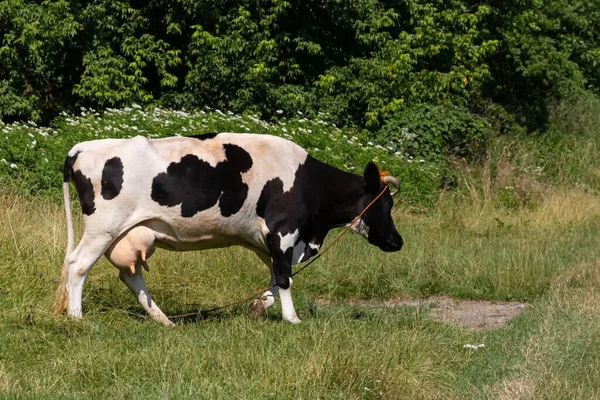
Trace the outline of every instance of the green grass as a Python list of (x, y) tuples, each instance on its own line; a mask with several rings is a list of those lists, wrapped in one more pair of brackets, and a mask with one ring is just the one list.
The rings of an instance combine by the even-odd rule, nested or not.
[[(151, 398), (446, 399), (600, 399), (600, 195), (600, 154), (592, 137), (500, 138), (491, 144), (489, 158), (476, 167), (455, 159), (450, 168), (412, 160), (383, 147), (370, 145), (358, 133), (299, 118), (269, 124), (254, 117), (213, 112), (192, 114), (164, 110), (131, 108), (64, 118), (50, 130), (22, 124), (0, 125), (0, 372), (0, 398), (96, 398), (121, 399)], [(84, 289), (84, 314), (82, 322), (50, 315), (66, 244), (64, 212), (59, 202), (60, 170), (66, 150), (78, 141), (110, 136), (187, 134), (221, 130), (262, 132), (290, 136), (319, 158), (356, 173), (371, 159), (400, 176), (403, 185), (393, 217), (407, 244), (400, 253), (384, 254), (356, 235), (348, 235), (325, 256), (295, 278), (293, 300), (303, 323), (296, 327), (282, 321), (278, 304), (263, 318), (251, 319), (243, 305), (195, 318), (179, 319), (175, 329), (165, 329), (150, 321), (117, 276), (117, 271), (104, 259), (94, 267)], [(158, 252), (149, 261), (151, 269), (145, 276), (154, 299), (167, 315), (202, 311), (246, 296), (267, 285), (268, 270), (252, 252), (239, 248), (189, 253)], [(355, 305), (357, 299), (419, 298), (434, 295), (471, 299), (527, 301), (526, 310), (501, 330), (475, 331), (433, 320), (425, 306), (388, 308)], [(476, 351), (462, 348), (465, 343), (485, 343), (486, 348)], [(76, 237), (81, 236), (81, 220), (76, 216)]]
[[(548, 192), (539, 208), (507, 212), (500, 209), (441, 200), (435, 211), (422, 216), (397, 211), (396, 223), (407, 245), (400, 253), (383, 254), (355, 235), (348, 235), (331, 252), (296, 278), (293, 297), (303, 323), (297, 326), (281, 322), (278, 304), (265, 318), (249, 319), (244, 305), (196, 319), (180, 320), (175, 329), (165, 329), (147, 319), (131, 294), (117, 278), (117, 271), (104, 260), (95, 266), (84, 289), (84, 314), (82, 322), (51, 315), (52, 302), (64, 253), (66, 233), (61, 205), (43, 198), (27, 199), (8, 189), (0, 197), (0, 213), (3, 217), (0, 239), (0, 397), (13, 398), (278, 398), (368, 399), (429, 398), (518, 398), (592, 398), (600, 395), (600, 335), (600, 273), (598, 239), (600, 204), (598, 197), (575, 190)], [(237, 248), (190, 253), (159, 252), (150, 259), (151, 270), (146, 275), (150, 291), (163, 310), (169, 315), (213, 307), (244, 296), (263, 286), (269, 274), (253, 253)], [(526, 311), (502, 330), (479, 332), (435, 321), (423, 307), (380, 308), (353, 306), (345, 301), (356, 298), (421, 297), (439, 293), (460, 298), (529, 300)], [(487, 348), (475, 351), (462, 348), (464, 343), (485, 343)], [(320, 298), (336, 300), (328, 306), (315, 301)]]

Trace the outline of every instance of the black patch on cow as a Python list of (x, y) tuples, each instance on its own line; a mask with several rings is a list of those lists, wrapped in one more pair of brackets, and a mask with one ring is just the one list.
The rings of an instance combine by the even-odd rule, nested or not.
[(72, 179), (74, 182), (78, 195), (82, 209), (82, 212), (86, 215), (91, 215), (95, 212), (94, 193), (94, 189), (91, 180), (84, 175), (80, 170), (74, 171), (73, 167), (77, 159), (80, 152), (78, 151), (72, 156), (67, 156), (64, 164), (63, 173), (63, 181), (68, 182)]
[(63, 171), (63, 182), (68, 182), (71, 180), (72, 176), (72, 172), (73, 166), (76, 161), (79, 154), (79, 152), (77, 152), (72, 156), (67, 156), (65, 160)]
[(106, 200), (111, 200), (118, 196), (122, 188), (123, 180), (123, 163), (119, 157), (114, 157), (106, 161), (102, 171), (101, 186), (101, 195)]
[(219, 133), (220, 132), (209, 132), (211, 133), (207, 133), (195, 135), (188, 136), (191, 138), (195, 138), (201, 140), (206, 140), (215, 138)]
[(186, 217), (191, 217), (197, 213), (213, 206), (218, 202), (221, 213), (225, 218), (239, 212), (247, 196), (248, 187), (242, 180), (241, 174), (249, 170), (252, 165), (252, 160), (249, 154), (238, 146), (231, 144), (224, 144), (226, 159), (213, 167), (208, 163), (191, 154), (186, 155), (178, 162), (172, 162), (168, 167), (166, 172), (158, 174), (153, 180), (151, 195), (152, 199), (163, 206), (172, 207), (181, 203), (181, 216)]
[(224, 144), (223, 146), (227, 160), (228, 164), (232, 167), (232, 171), (233, 170), (244, 172), (248, 171), (253, 165), (252, 159), (248, 153), (243, 149), (237, 145), (229, 144)]
[[(353, 210), (345, 210), (348, 205), (354, 207), (363, 190), (363, 180), (358, 176), (346, 173), (308, 156), (306, 160), (296, 171), (293, 185), (287, 192), (283, 192), (283, 182), (278, 177), (269, 181), (264, 185), (257, 203), (257, 215), (265, 219), (267, 226), (271, 232), (277, 232), (285, 235), (299, 229), (300, 233), (300, 239), (308, 243), (316, 237), (325, 237), (327, 231), (333, 226), (339, 226), (348, 222), (354, 217)], [(300, 231), (301, 227), (307, 228)]]
[(73, 174), (73, 179), (78, 194), (82, 209), (82, 212), (86, 215), (91, 215), (95, 212), (94, 193), (94, 188), (90, 178), (87, 178), (80, 170), (76, 170)]
[[(283, 193), (283, 182), (278, 178), (274, 178), (266, 183), (261, 192), (261, 194), (258, 200), (257, 205), (256, 211), (258, 216), (264, 219), (266, 218), (266, 211), (269, 200), (277, 196), (281, 196)], [(267, 221), (267, 225), (270, 229), (268, 222)]]

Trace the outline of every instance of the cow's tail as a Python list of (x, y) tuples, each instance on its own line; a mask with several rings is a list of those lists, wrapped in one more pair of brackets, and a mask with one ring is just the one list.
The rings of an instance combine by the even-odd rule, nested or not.
[(77, 153), (74, 157), (68, 156), (65, 162), (64, 170), (63, 189), (63, 196), (67, 227), (67, 237), (68, 239), (66, 253), (62, 268), (59, 286), (56, 292), (54, 315), (59, 314), (68, 309), (68, 272), (69, 266), (68, 259), (74, 248), (74, 233), (72, 215), (71, 210), (70, 191), (69, 183), (71, 179), (71, 174), (73, 165), (77, 157)]

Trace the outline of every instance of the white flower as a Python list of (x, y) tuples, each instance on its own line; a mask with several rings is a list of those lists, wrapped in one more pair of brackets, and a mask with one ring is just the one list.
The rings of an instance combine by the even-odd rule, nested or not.
[(8, 166), (12, 169), (17, 169), (17, 165), (14, 163), (12, 163)]
[(485, 344), (480, 344), (476, 345), (470, 344), (466, 344), (462, 346), (464, 347), (462, 348), (467, 348), (477, 350), (480, 348), (485, 348)]

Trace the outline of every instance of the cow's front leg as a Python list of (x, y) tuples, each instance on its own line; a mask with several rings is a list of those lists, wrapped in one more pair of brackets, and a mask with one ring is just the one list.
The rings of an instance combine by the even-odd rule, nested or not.
[(293, 282), (291, 278), (292, 270), (292, 257), (295, 243), (297, 239), (297, 233), (283, 236), (281, 234), (270, 236), (269, 245), (271, 254), (257, 252), (258, 256), (268, 265), (271, 271), (271, 288), (265, 292), (251, 304), (250, 309), (251, 314), (257, 316), (263, 313), (274, 304), (276, 298), (278, 294), (281, 302), (283, 319), (292, 323), (301, 323), (295, 311), (291, 295), (291, 289)]
[(272, 252), (273, 262), (272, 269), (276, 284), (278, 288), (282, 311), (282, 316), (284, 320), (293, 323), (300, 323), (301, 321), (296, 314), (291, 295), (291, 290), (293, 282), (291, 277), (292, 271), (292, 263), (291, 254), (292, 248), (284, 252), (283, 249), (276, 249)]

